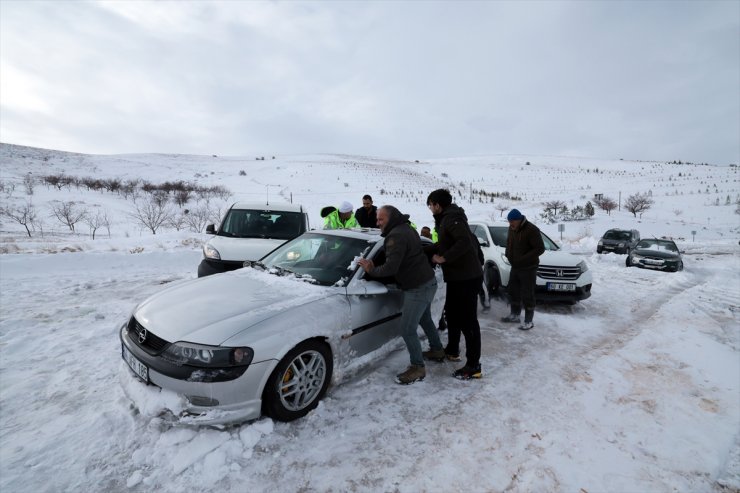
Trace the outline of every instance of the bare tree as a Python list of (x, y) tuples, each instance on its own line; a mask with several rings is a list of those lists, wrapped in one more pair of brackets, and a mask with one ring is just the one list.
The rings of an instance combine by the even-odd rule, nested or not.
[(625, 208), (632, 213), (635, 218), (639, 212), (640, 218), (644, 212), (650, 209), (654, 201), (650, 198), (648, 194), (643, 194), (637, 193), (628, 197), (625, 203)]
[(183, 213), (173, 213), (169, 220), (167, 221), (167, 225), (173, 228), (177, 231), (181, 231), (187, 224), (186, 220), (187, 214)]
[(181, 207), (185, 205), (192, 197), (192, 193), (190, 190), (185, 189), (181, 190), (174, 191), (173, 200), (177, 205)]
[(88, 225), (91, 230), (92, 237), (93, 241), (95, 239), (96, 231), (100, 228), (105, 226), (109, 227), (110, 222), (108, 218), (107, 213), (104, 209), (97, 209), (94, 214), (91, 213), (87, 214), (83, 220), (84, 223)]
[(208, 204), (198, 206), (194, 209), (190, 210), (188, 214), (184, 215), (185, 222), (190, 230), (196, 233), (202, 233), (209, 223), (210, 217), (212, 214)]
[(499, 203), (494, 206), (494, 208), (500, 212), (500, 216), (498, 217), (502, 217), (504, 212), (509, 209), (509, 205), (504, 203), (499, 202)]
[(558, 209), (562, 209), (566, 206), (565, 202), (558, 200), (554, 200), (556, 201), (552, 201), (546, 202), (543, 204), (546, 210), (552, 210), (555, 216), (557, 213)]
[(25, 227), (29, 238), (32, 237), (31, 230), (29, 226), (33, 227), (33, 223), (36, 221), (37, 213), (35, 208), (31, 202), (27, 202), (25, 205), (17, 207), (9, 207), (0, 209), (0, 213), (1, 215), (9, 218)]
[(611, 211), (617, 208), (617, 203), (612, 199), (608, 197), (602, 197), (594, 201), (601, 210), (604, 210), (609, 216)]
[(29, 173), (24, 176), (23, 182), (25, 189), (27, 195), (32, 196), (34, 193), (35, 180), (33, 176)]
[(173, 213), (168, 205), (167, 201), (162, 202), (152, 195), (146, 199), (134, 201), (134, 210), (129, 214), (132, 218), (155, 234), (158, 229), (169, 221)]
[(70, 231), (75, 232), (75, 225), (86, 217), (88, 210), (79, 206), (73, 201), (64, 202), (52, 203), (51, 208), (52, 217), (56, 218), (59, 222), (69, 227)]

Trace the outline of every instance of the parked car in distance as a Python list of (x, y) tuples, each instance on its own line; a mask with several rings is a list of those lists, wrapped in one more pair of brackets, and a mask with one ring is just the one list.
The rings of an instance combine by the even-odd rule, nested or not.
[(308, 216), (301, 205), (285, 204), (235, 203), (228, 210), (218, 228), (211, 224), (207, 226), (206, 233), (215, 236), (203, 245), (203, 258), (198, 268), (198, 277), (225, 272), (241, 268), (245, 261), (256, 261), (285, 242), (300, 235), (309, 229)]
[[(540, 301), (564, 301), (573, 303), (591, 296), (592, 276), (584, 260), (562, 251), (548, 236), (541, 232), (546, 252), (539, 258), (540, 264), (537, 272), (536, 285), (536, 298)], [(508, 285), (511, 267), (505, 254), (509, 225), (493, 225), (486, 222), (470, 221), (469, 227), (479, 240), (484, 254), (484, 280), (489, 294), (494, 294), (500, 288), (506, 288)]]
[(642, 239), (636, 246), (628, 256), (625, 263), (627, 267), (634, 266), (651, 269), (676, 272), (683, 270), (683, 264), (681, 252), (673, 240), (657, 239)]
[(597, 254), (612, 252), (619, 254), (629, 254), (630, 252), (640, 240), (640, 236), (639, 231), (635, 230), (610, 229), (604, 233), (604, 234), (597, 244)]
[[(379, 266), (384, 258), (384, 241), (379, 230), (352, 230), (310, 231), (282, 245), (259, 261), (239, 270), (173, 284), (139, 304), (119, 329), (122, 357), (128, 366), (121, 365), (123, 390), (133, 401), (149, 394), (137, 386), (152, 385), (177, 393), (180, 408), (169, 409), (180, 424), (226, 424), (255, 419), (264, 414), (282, 422), (297, 419), (315, 408), (335, 375), (337, 381), (386, 355), (391, 347), (402, 347), (400, 327), (403, 292), (393, 285), (365, 279), (365, 273), (355, 262), (358, 257), (373, 259)], [(440, 285), (432, 305), (432, 315), (437, 319), (441, 314), (446, 292), (441, 277), (441, 269), (435, 270)]]

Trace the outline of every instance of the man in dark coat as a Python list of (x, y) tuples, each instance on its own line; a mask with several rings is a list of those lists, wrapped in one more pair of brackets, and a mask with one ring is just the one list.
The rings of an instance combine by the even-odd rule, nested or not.
[(464, 210), (452, 203), (452, 197), (448, 190), (438, 189), (429, 194), (427, 204), (433, 214), (438, 235), (438, 242), (425, 247), (425, 252), (432, 255), (432, 262), (441, 265), (447, 287), (447, 295), (445, 305), (445, 316), (448, 328), (448, 345), (442, 355), (429, 350), (425, 355), (428, 359), (441, 361), (446, 358), (455, 361), (459, 361), (459, 345), (461, 332), (465, 337), (466, 347), (466, 365), (454, 372), (453, 376), (460, 379), (481, 378), (482, 374), (480, 363), (481, 343), (480, 327), (477, 317), (477, 296), (481, 286), (483, 274), (478, 254), (479, 245), (470, 230)]
[(525, 312), (525, 319), (518, 329), (527, 330), (533, 328), (533, 318), (535, 306), (535, 294), (537, 270), (539, 265), (539, 258), (545, 251), (543, 239), (539, 229), (531, 223), (516, 209), (512, 209), (507, 216), (510, 225), (505, 254), (511, 265), (511, 269), (508, 287), (508, 291), (511, 303), (511, 313), (501, 320), (505, 322), (516, 323), (521, 323), (520, 315), (523, 304)]
[(404, 293), (400, 325), (403, 338), (410, 355), (410, 364), (405, 371), (397, 375), (396, 383), (407, 384), (424, 379), (426, 374), (421, 344), (416, 328), (421, 325), (428, 339), (432, 352), (445, 352), (431, 316), (431, 304), (437, 289), (436, 277), (427, 257), (424, 253), (418, 233), (410, 225), (407, 215), (403, 215), (396, 207), (385, 205), (378, 210), (377, 221), (384, 239), (385, 262), (377, 267), (371, 259), (359, 259), (358, 263), (370, 277), (378, 278), (393, 277), (397, 285)]
[(377, 228), (377, 207), (373, 205), (373, 201), (371, 196), (367, 194), (362, 197), (363, 206), (355, 211), (355, 217), (360, 226), (364, 228)]

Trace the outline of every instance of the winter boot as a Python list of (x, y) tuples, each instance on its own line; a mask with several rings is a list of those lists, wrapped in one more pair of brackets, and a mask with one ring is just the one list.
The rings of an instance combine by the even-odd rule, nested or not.
[(443, 362), (446, 356), (444, 349), (440, 349), (436, 350), (431, 349), (428, 351), (421, 352), (424, 359), (430, 360), (438, 362)]
[(426, 374), (424, 366), (413, 365), (409, 365), (405, 371), (397, 375), (396, 382), (404, 385), (411, 384), (417, 381), (422, 381), (425, 377)]
[(482, 378), (482, 371), (480, 365), (473, 367), (466, 365), (465, 366), (457, 370), (453, 373), (453, 376), (458, 379), (463, 380), (477, 379)]
[(503, 322), (512, 323), (520, 323), (521, 321), (520, 315), (517, 313), (513, 313), (501, 318), (502, 323)]

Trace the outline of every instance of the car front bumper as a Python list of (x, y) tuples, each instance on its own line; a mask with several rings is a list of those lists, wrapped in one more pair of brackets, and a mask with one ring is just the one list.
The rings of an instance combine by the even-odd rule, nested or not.
[(236, 423), (256, 419), (261, 416), (262, 389), (269, 376), (277, 364), (278, 360), (268, 360), (250, 364), (244, 373), (236, 379), (222, 382), (199, 382), (176, 379), (163, 374), (152, 368), (149, 359), (158, 357), (149, 355), (123, 335), (123, 327), (120, 340), (123, 346), (139, 363), (147, 367), (147, 382), (143, 381), (142, 377), (133, 371), (129, 365), (123, 365), (128, 374), (129, 381), (124, 387), (125, 394), (136, 404), (135, 393), (126, 388), (135, 385), (151, 385), (174, 392), (185, 400), (185, 409), (174, 415), (180, 424), (198, 424), (211, 425)]
[(549, 290), (547, 285), (543, 285), (537, 284), (535, 291), (535, 297), (537, 301), (544, 302), (557, 302), (561, 301), (566, 302), (573, 302), (583, 300), (589, 298), (591, 295), (591, 284), (587, 284), (582, 286), (576, 286), (575, 290), (571, 291), (559, 291)]
[(236, 270), (242, 268), (244, 263), (243, 261), (224, 261), (208, 259), (204, 258), (199, 265), (197, 272), (198, 277), (204, 277), (210, 275)]

